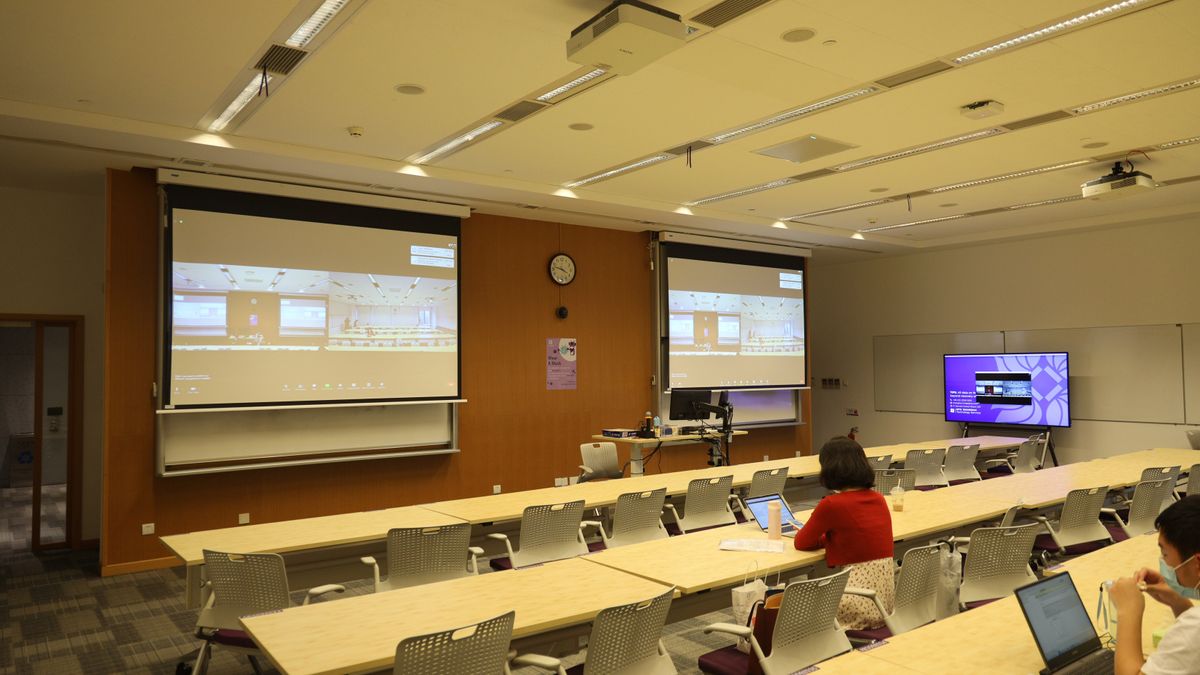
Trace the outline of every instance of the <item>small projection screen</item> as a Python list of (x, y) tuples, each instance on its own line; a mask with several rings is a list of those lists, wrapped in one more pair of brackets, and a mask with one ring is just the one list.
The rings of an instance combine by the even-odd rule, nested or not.
[(665, 378), (670, 389), (718, 389), (723, 390), (802, 387), (807, 385), (805, 285), (805, 258), (797, 256), (669, 242), (665, 244), (664, 356)]
[(173, 408), (340, 403), (361, 401), (446, 400), (460, 397), (459, 322), (459, 219), (454, 217), (169, 184), (165, 188), (168, 218), (164, 242), (164, 296), (163, 406)]

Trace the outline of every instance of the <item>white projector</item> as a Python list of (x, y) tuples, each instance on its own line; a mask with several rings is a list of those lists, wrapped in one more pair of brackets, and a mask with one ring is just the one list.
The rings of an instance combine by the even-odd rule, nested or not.
[(618, 0), (597, 15), (574, 30), (566, 44), (567, 56), (570, 61), (588, 66), (603, 65), (614, 74), (629, 75), (685, 44), (687, 31), (679, 16), (635, 0)]
[(1139, 171), (1125, 171), (1121, 162), (1116, 162), (1111, 173), (1094, 180), (1086, 182), (1081, 185), (1083, 198), (1094, 200), (1107, 199), (1145, 193), (1154, 189), (1156, 185), (1151, 176)]

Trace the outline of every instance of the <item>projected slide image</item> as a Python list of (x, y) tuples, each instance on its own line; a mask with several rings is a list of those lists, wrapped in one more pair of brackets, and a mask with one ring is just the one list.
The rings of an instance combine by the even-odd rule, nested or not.
[(441, 352), (454, 353), (457, 348), (457, 289), (455, 280), (420, 277), (333, 273), (331, 279), (329, 350), (371, 350)]
[(802, 335), (803, 299), (671, 290), (668, 296), (670, 312), (668, 323), (670, 351), (674, 354), (689, 355), (747, 355), (804, 356), (804, 343)]
[(1027, 372), (975, 372), (976, 403), (1020, 405), (1028, 405), (1032, 403), (1032, 389), (1031, 374)]

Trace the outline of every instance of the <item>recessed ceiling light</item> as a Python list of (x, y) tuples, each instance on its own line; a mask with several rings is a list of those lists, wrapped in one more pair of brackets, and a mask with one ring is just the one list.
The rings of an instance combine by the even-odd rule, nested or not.
[(594, 129), (594, 125), (587, 123), (574, 123), (567, 125), (570, 129), (578, 131), (586, 131)]
[(709, 196), (704, 198), (683, 203), (686, 206), (695, 206), (769, 190), (796, 182), (795, 180), (789, 177), (775, 180), (741, 189)]
[(582, 186), (619, 175), (623, 173), (668, 160), (673, 158), (673, 156), (665, 153), (661, 153), (647, 158), (611, 169), (565, 184), (566, 188), (573, 188)]
[(989, 177), (940, 186), (926, 190), (931, 193), (939, 193), (964, 188), (971, 187), (1024, 177), (1091, 163), (1092, 159), (1080, 160), (1013, 172)]
[(878, 188), (873, 188), (869, 190), (870, 192), (875, 193), (881, 193), (886, 192), (891, 188), (883, 187), (876, 187)]
[(1110, 143), (1102, 141), (1094, 141), (1083, 144), (1081, 147), (1087, 149), (1096, 149), (1106, 147)]
[(991, 128), (930, 143), (883, 155), (874, 156), (832, 167), (834, 171), (844, 171), (869, 166), (880, 163), (908, 157), (914, 155), (1004, 133), (1005, 129), (997, 128)]
[(831, 39), (822, 42), (822, 45), (826, 47), (832, 47), (838, 44), (837, 40)]
[(1148, 0), (1125, 0), (1051, 24), (1045, 25), (1034, 30), (986, 47), (966, 53), (952, 59), (953, 63), (962, 65), (977, 59), (994, 55), (1003, 51), (1049, 38), (1065, 30), (1076, 28), (1093, 21), (1112, 18), (1135, 8), (1149, 4)]
[(831, 107), (858, 97), (880, 91), (876, 87), (868, 86), (809, 104), (795, 108), (748, 125), (724, 132), (704, 139), (707, 143), (719, 144), (743, 135), (761, 130), (775, 125), (784, 123)]
[(825, 209), (796, 215), (784, 219), (786, 220), (796, 220), (824, 215), (846, 211), (891, 202), (890, 198), (884, 198), (860, 202), (853, 204)]
[(420, 95), (426, 92), (425, 88), (420, 85), (414, 84), (400, 84), (395, 86), (395, 92), (406, 95)]
[(596, 68), (563, 84), (553, 88), (537, 96), (536, 100), (542, 102), (549, 102), (589, 82), (606, 74), (607, 68)]
[(949, 216), (915, 221), (904, 223), (861, 229), (857, 232), (866, 233), (894, 229), (903, 228), (920, 225), (947, 221), (966, 217), (969, 214), (958, 214)]
[(1072, 114), (1079, 115), (1097, 111), (1118, 105), (1161, 95), (1174, 93), (1200, 85), (1200, 77), (1178, 82), (1124, 95), (1069, 109)]
[(350, 0), (325, 0), (285, 42), (289, 47), (301, 48), (305, 47), (334, 17)]
[(479, 126), (449, 140), (441, 145), (413, 160), (414, 164), (424, 164), (436, 158), (456, 150), (503, 125), (499, 120), (491, 120)]
[(804, 42), (813, 38), (817, 34), (814, 30), (807, 28), (797, 28), (785, 32), (781, 35), (781, 39), (786, 42), (793, 43), (797, 43)]

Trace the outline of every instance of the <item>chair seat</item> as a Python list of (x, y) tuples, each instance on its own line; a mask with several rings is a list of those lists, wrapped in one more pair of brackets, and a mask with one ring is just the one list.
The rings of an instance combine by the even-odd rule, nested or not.
[(494, 570), (498, 571), (513, 570), (513, 565), (511, 559), (507, 556), (496, 558), (492, 558), (489, 562), (489, 566)]
[(992, 599), (987, 599), (968, 602), (963, 604), (966, 610), (970, 610), (998, 601), (1003, 598), (990, 598)]
[(747, 522), (747, 518), (741, 510), (739, 510), (734, 512), (734, 516), (737, 523), (741, 524)]
[[(1084, 542), (1066, 546), (1063, 552), (1067, 555), (1074, 556), (1093, 552), (1102, 548), (1108, 543), (1103, 540), (1099, 540), (1092, 542)], [(1055, 552), (1059, 551), (1058, 545), (1049, 534), (1039, 534), (1035, 540), (1034, 546), (1034, 550)]]
[(848, 638), (853, 641), (868, 642), (872, 642), (881, 641), (892, 637), (892, 633), (886, 625), (875, 629), (855, 630), (846, 630), (845, 633)]
[(1111, 535), (1114, 542), (1119, 542), (1127, 540), (1129, 538), (1123, 527), (1118, 523), (1109, 521), (1105, 521), (1104, 525)]
[(226, 629), (220, 629), (211, 635), (209, 639), (212, 643), (230, 647), (236, 647), (254, 650), (259, 648), (245, 631)]
[(716, 675), (745, 675), (750, 671), (752, 655), (743, 653), (733, 645), (701, 655), (697, 661), (701, 672)]
[(585, 663), (581, 663), (566, 669), (566, 673), (569, 675), (583, 675), (585, 667)]
[(919, 485), (914, 488), (919, 491), (930, 491), (934, 490), (939, 489), (946, 486), (938, 485)]
[(967, 483), (971, 483), (976, 482), (976, 479), (970, 478), (960, 479), (949, 480), (949, 485), (953, 486)]
[(595, 552), (605, 550), (607, 548), (604, 542), (602, 540), (600, 541), (589, 542), (587, 545), (589, 552)]

